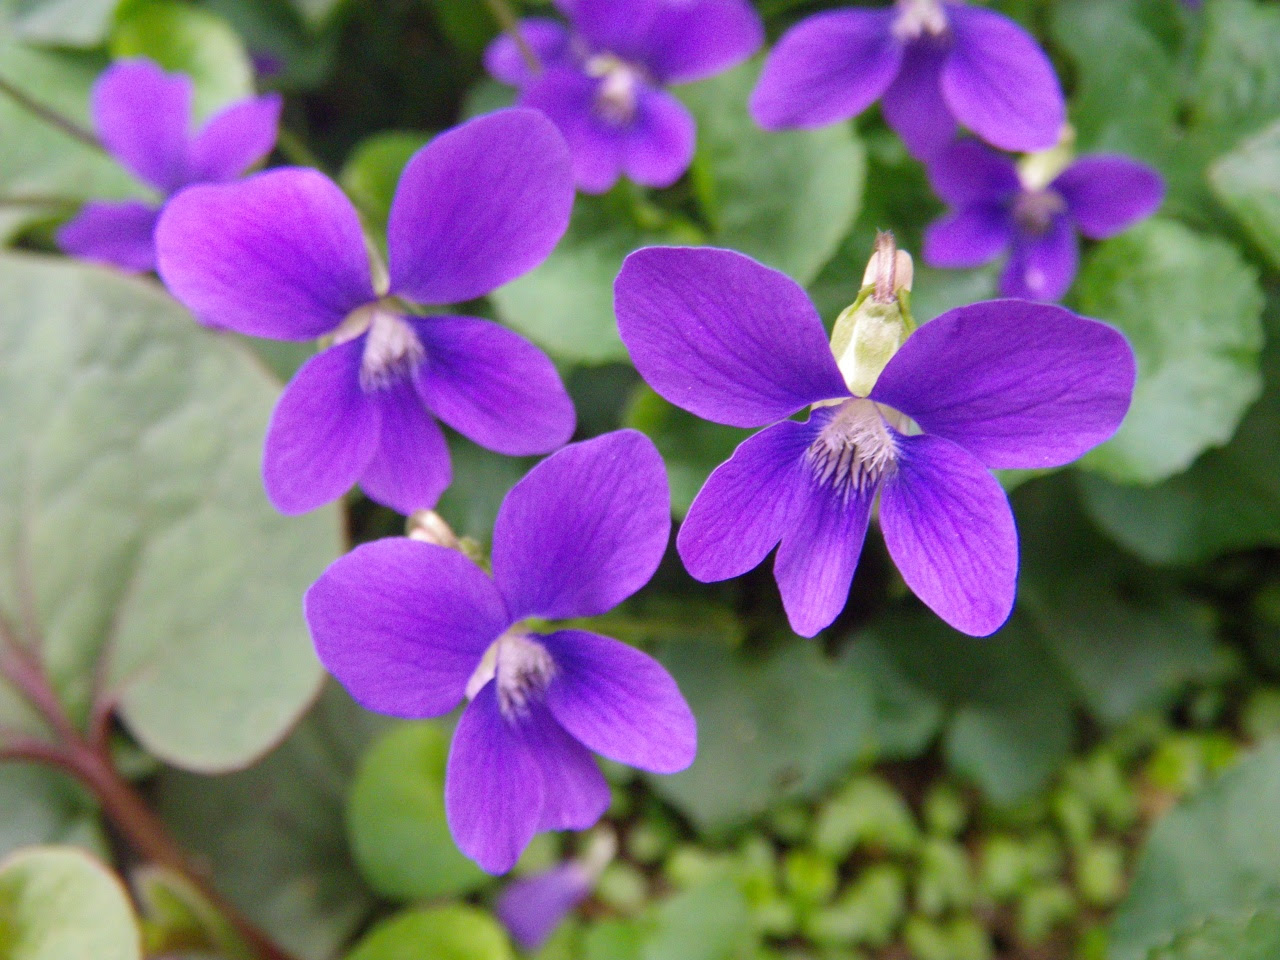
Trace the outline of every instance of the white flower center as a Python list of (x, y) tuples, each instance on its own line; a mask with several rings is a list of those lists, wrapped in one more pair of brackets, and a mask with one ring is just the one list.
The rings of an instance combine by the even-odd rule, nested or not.
[(901, 415), (870, 400), (855, 398), (842, 403), (807, 451), (806, 458), (818, 483), (836, 490), (846, 499), (854, 494), (862, 494), (875, 486), (896, 461), (897, 447), (886, 418), (902, 422)]
[(339, 327), (334, 336), (335, 344), (347, 342), (367, 333), (360, 371), (360, 382), (363, 389), (369, 391), (383, 388), (412, 371), (425, 357), (425, 350), (413, 329), (398, 312), (381, 302), (374, 302), (352, 312)]
[(506, 632), (489, 646), (466, 686), (466, 696), (472, 700), (488, 682), (496, 679), (498, 703), (503, 716), (512, 721), (526, 714), (532, 700), (541, 698), (555, 673), (555, 664), (547, 649), (528, 635), (513, 630)]
[(1055, 217), (1066, 210), (1066, 203), (1062, 196), (1048, 188), (1021, 192), (1014, 203), (1013, 214), (1016, 221), (1025, 231), (1035, 234), (1044, 234), (1049, 230)]
[(601, 79), (596, 98), (596, 108), (606, 120), (616, 124), (630, 123), (635, 115), (640, 87), (646, 77), (642, 68), (627, 62), (611, 54), (604, 53), (591, 56), (584, 65), (587, 74)]
[(936, 37), (943, 35), (948, 28), (948, 21), (940, 0), (897, 0), (898, 15), (893, 26), (893, 33), (901, 40), (906, 41), (918, 39), (925, 35)]

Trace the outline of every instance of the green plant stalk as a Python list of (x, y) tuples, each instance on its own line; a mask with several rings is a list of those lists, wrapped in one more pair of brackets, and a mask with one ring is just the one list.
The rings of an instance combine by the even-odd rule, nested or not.
[[(36, 653), (18, 641), (16, 632), (0, 618), (0, 676), (7, 680), (42, 718), (56, 736), (54, 741), (1, 730), (0, 760), (35, 762), (62, 770), (80, 781), (97, 799), (108, 819), (146, 860), (181, 874), (229, 923), (262, 960), (296, 960), (217, 891), (206, 874), (193, 864), (159, 819), (129, 782), (116, 771), (103, 736), (87, 740), (72, 722), (58, 698)], [(103, 723), (101, 716), (95, 716), (95, 728)]]
[(541, 64), (537, 56), (520, 31), (518, 18), (506, 0), (486, 0), (486, 4), (503, 31), (510, 35), (531, 71), (536, 74), (541, 72)]
[(89, 130), (57, 111), (43, 104), (6, 80), (0, 77), (0, 92), (7, 96), (20, 106), (40, 119), (57, 128), (70, 137), (96, 149), (104, 149), (97, 137)]

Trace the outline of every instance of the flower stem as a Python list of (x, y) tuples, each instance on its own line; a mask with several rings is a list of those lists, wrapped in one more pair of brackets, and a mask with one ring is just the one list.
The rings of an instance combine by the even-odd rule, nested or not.
[(535, 74), (541, 73), (542, 66), (536, 54), (519, 29), (519, 22), (518, 18), (506, 0), (486, 0), (487, 5), (500, 26), (513, 40), (530, 70)]
[(75, 139), (97, 149), (104, 149), (96, 136), (82, 125), (31, 97), (19, 88), (0, 77), (0, 91), (29, 112)]
[(180, 874), (224, 917), (261, 960), (296, 960), (217, 891), (205, 873), (193, 864), (165, 826), (128, 781), (115, 769), (104, 737), (95, 736), (92, 744), (82, 736), (61, 704), (37, 654), (19, 642), (12, 627), (0, 617), (0, 676), (7, 680), (47, 724), (57, 739), (53, 742), (11, 731), (1, 731), (0, 760), (33, 762), (60, 769), (76, 778), (95, 796), (109, 820), (135, 850), (147, 860)]

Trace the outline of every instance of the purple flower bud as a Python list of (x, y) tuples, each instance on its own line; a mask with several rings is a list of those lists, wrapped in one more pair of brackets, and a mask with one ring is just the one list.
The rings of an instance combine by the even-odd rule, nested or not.
[(935, 192), (954, 209), (927, 229), (924, 260), (935, 267), (964, 268), (978, 266), (1008, 252), (1008, 260), (1000, 281), (1001, 295), (1046, 301), (1059, 300), (1069, 289), (1078, 266), (1078, 233), (1095, 240), (1112, 236), (1155, 212), (1164, 198), (1164, 182), (1158, 173), (1145, 165), (1121, 155), (1089, 154), (1076, 159), (1047, 183), (1030, 182), (1020, 175), (1014, 161), (971, 140), (959, 141), (937, 156), (928, 169)]
[[(1053, 306), (1014, 300), (981, 303), (947, 312), (909, 335), (864, 396), (852, 394), (828, 345), (821, 319), (801, 288), (785, 276), (731, 250), (648, 248), (628, 257), (615, 286), (619, 331), (641, 376), (663, 397), (700, 417), (737, 427), (764, 427), (713, 472), (691, 506), (676, 546), (690, 574), (705, 582), (729, 579), (756, 567), (777, 546), (774, 571), (791, 625), (801, 635), (814, 636), (843, 610), (877, 496), (885, 544), (909, 587), (947, 623), (971, 635), (989, 635), (1003, 624), (1013, 607), (1018, 563), (1017, 537), (1009, 502), (988, 469), (1053, 467), (1068, 463), (1115, 433), (1129, 406), (1135, 378), (1134, 356), (1123, 336), (1112, 328)], [(805, 422), (788, 419), (806, 406), (814, 407)]]
[(691, 764), (696, 748), (696, 722), (672, 678), (654, 659), (616, 640), (579, 629), (553, 630), (531, 622), (586, 617), (604, 613), (648, 583), (665, 552), (670, 530), (670, 505), (663, 463), (651, 441), (635, 431), (620, 431), (566, 447), (534, 468), (508, 494), (495, 521), (491, 576), (459, 552), (405, 537), (365, 544), (334, 563), (306, 594), (305, 613), (322, 663), (368, 709), (402, 717), (438, 717), (469, 699), (456, 730), (446, 773), (446, 808), (451, 830), (461, 849), (491, 873), (508, 871), (536, 831), (590, 828), (607, 809), (611, 795), (591, 753), (658, 773), (675, 773)]
[(282, 167), (230, 185), (190, 187), (169, 204), (156, 230), (159, 270), (171, 292), (207, 325), (285, 341), (330, 336), (332, 344), (301, 367), (278, 402), (268, 429), (263, 470), (268, 496), (281, 512), (302, 513), (337, 498), (358, 481), (369, 497), (406, 514), (433, 507), (451, 479), (450, 460), (438, 419), (485, 447), (510, 455), (544, 454), (567, 442), (575, 426), (574, 408), (550, 360), (529, 341), (486, 319), (410, 312), (402, 300), (441, 305), (476, 298), (532, 269), (546, 257), (567, 228), (573, 197), (570, 160), (563, 140), (546, 118), (531, 110), (508, 110), (482, 117), (438, 137), (412, 157), (401, 178), (388, 221), (388, 272), (375, 278), (358, 213), (336, 184), (315, 170)]
[(783, 36), (769, 56), (750, 104), (754, 117), (766, 129), (821, 126), (852, 117), (882, 98), (885, 118), (920, 160), (930, 157), (953, 141), (958, 122), (985, 140), (1004, 149), (1027, 151), (1045, 149), (1055, 143), (1066, 116), (1063, 96), (1051, 64), (1034, 39), (1011, 20), (991, 10), (964, 5), (960, 0), (897, 0), (890, 9), (857, 8), (820, 13), (800, 22)]
[[(695, 125), (692, 116), (664, 87), (712, 76), (750, 57), (764, 41), (763, 26), (748, 0), (556, 0), (570, 25), (539, 18), (523, 20), (518, 28), (524, 49), (509, 35), (497, 38), (486, 53), (486, 67), (494, 77), (519, 88), (519, 104), (545, 111), (569, 142), (578, 186), (589, 193), (605, 192), (624, 174), (647, 186), (669, 187), (689, 168), (695, 148)], [(538, 62), (536, 68), (525, 59), (530, 52)]]
[[(92, 92), (91, 105), (95, 128), (105, 149), (128, 170), (167, 199), (192, 184), (234, 181), (269, 154), (276, 141), (282, 101), (277, 93), (233, 102), (194, 130), (192, 117), (193, 83), (185, 74), (167, 73), (148, 59), (132, 59), (116, 62), (97, 79)], [(156, 263), (154, 232), (165, 202), (90, 202), (57, 233), (58, 246), (69, 254), (136, 272), (152, 271)]]

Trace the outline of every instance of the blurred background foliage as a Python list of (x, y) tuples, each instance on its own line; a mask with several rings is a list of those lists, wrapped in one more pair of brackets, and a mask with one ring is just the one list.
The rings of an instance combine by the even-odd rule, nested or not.
[[(700, 721), (700, 758), (685, 774), (656, 779), (609, 767), (615, 801), (605, 822), (621, 845), (586, 904), (537, 955), (547, 960), (1066, 960), (1260, 960), (1280, 956), (1280, 736), (1280, 4), (1263, 0), (1208, 0), (1198, 12), (1174, 0), (1002, 0), (993, 4), (1036, 32), (1063, 77), (1079, 150), (1121, 150), (1159, 168), (1171, 187), (1159, 217), (1089, 249), (1067, 304), (1122, 328), (1139, 355), (1139, 389), (1122, 432), (1075, 467), (1049, 476), (1008, 475), (1024, 551), (1018, 608), (1007, 628), (986, 641), (954, 634), (918, 606), (871, 537), (845, 614), (816, 642), (790, 636), (766, 568), (717, 586), (693, 583), (672, 553), (649, 589), (595, 627), (655, 652), (677, 678)], [(86, 197), (127, 197), (140, 189), (107, 158), (3, 98), (0, 105), (0, 301), (0, 609), (17, 630), (41, 636), (51, 683), (69, 721), (83, 729), (114, 690), (123, 690), (108, 735), (117, 765), (227, 898), (299, 960), (507, 960), (516, 952), (490, 911), (501, 887), (454, 850), (440, 802), (449, 723), (397, 723), (367, 714), (321, 679), (297, 607), (302, 590), (345, 545), (402, 532), (404, 520), (359, 498), (304, 518), (281, 519), (264, 503), (257, 475), (261, 434), (277, 390), (312, 347), (242, 342), (198, 328), (153, 284), (50, 258), (52, 229)], [(918, 254), (923, 227), (942, 211), (916, 164), (874, 114), (820, 131), (764, 134), (745, 113), (759, 60), (679, 92), (700, 123), (697, 161), (684, 181), (659, 193), (624, 183), (603, 197), (580, 196), (568, 236), (543, 267), (467, 309), (502, 320), (542, 345), (561, 366), (579, 409), (581, 437), (630, 424), (652, 435), (668, 462), (677, 516), (744, 433), (695, 420), (642, 386), (615, 333), (610, 289), (624, 254), (645, 243), (714, 243), (747, 252), (805, 282), (828, 323), (854, 299), (877, 228)], [(338, 179), (373, 227), (385, 220), (400, 167), (431, 134), (511, 99), (479, 66), (497, 24), (480, 0), (0, 0), (0, 77), (83, 123), (91, 81), (111, 57), (144, 55), (194, 76), (202, 115), (257, 88), (286, 93), (285, 130), (272, 163), (317, 165)], [(168, 958), (247, 960), (255, 949), (181, 873), (134, 857), (88, 790), (43, 766), (0, 765), (0, 851), (23, 850), (0, 865), (0, 956), (24, 960)], [(456, 478), (438, 510), (461, 534), (486, 542), (499, 500), (528, 466), (452, 440)], [(917, 262), (913, 306), (919, 320), (995, 293), (993, 270), (939, 272)], [(542, 870), (582, 846), (580, 838), (541, 836), (517, 869)], [(13, 691), (0, 686), (0, 727), (7, 736), (44, 728)], [(837, 3), (758, 0), (772, 37), (800, 16)]]

